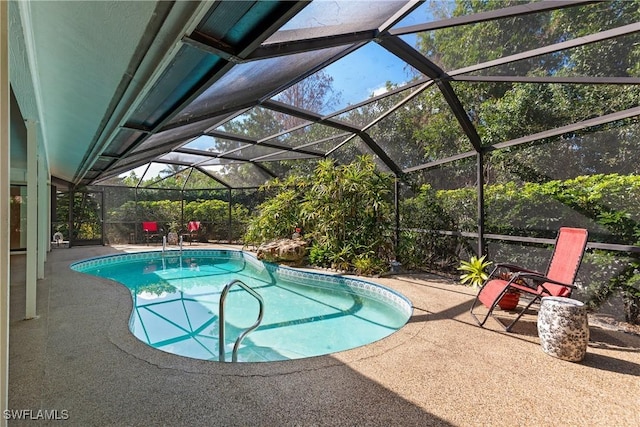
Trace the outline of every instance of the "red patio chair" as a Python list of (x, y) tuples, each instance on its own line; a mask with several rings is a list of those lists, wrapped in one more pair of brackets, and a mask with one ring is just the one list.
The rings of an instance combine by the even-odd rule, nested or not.
[(147, 244), (149, 244), (149, 239), (155, 237), (159, 237), (158, 230), (158, 223), (154, 221), (152, 222), (142, 222), (142, 227), (145, 234), (145, 236)]
[[(549, 296), (569, 297), (576, 286), (573, 284), (583, 257), (587, 242), (588, 232), (584, 229), (561, 227), (558, 233), (553, 253), (546, 274), (543, 274), (514, 265), (502, 263), (497, 264), (487, 279), (483, 284), (472, 304), (470, 312), (479, 325), (483, 326), (502, 298), (510, 290), (515, 290), (525, 297), (529, 296), (529, 301), (510, 324), (505, 326), (501, 321), (493, 316), (509, 332), (512, 327), (533, 304), (540, 301), (542, 297)], [(479, 302), (488, 309), (482, 320), (473, 312)]]
[(192, 242), (194, 237), (197, 238), (199, 233), (200, 227), (200, 221), (189, 221), (188, 224), (187, 229), (189, 238), (190, 246)]

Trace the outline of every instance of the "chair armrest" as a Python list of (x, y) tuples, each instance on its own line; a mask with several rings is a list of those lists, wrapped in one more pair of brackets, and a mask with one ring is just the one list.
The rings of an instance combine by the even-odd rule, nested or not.
[(537, 283), (552, 283), (561, 286), (568, 287), (574, 289), (578, 287), (573, 284), (569, 284), (557, 281), (549, 278), (541, 274), (533, 272), (519, 272), (514, 275), (512, 281), (518, 278), (525, 279), (529, 279)]
[(512, 272), (524, 272), (533, 274), (541, 276), (543, 276), (542, 274), (534, 270), (527, 269), (517, 265), (506, 263), (500, 263), (496, 264), (496, 269), (500, 268), (504, 268), (507, 269)]

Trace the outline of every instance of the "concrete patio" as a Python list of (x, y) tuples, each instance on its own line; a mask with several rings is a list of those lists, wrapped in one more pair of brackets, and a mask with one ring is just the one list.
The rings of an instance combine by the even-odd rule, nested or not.
[[(46, 265), (46, 279), (38, 282), (37, 308), (38, 318), (24, 321), (25, 281), (25, 256), (11, 256), (11, 304), (9, 406), (11, 410), (56, 410), (66, 418), (64, 425), (91, 426), (150, 426), (155, 425), (224, 426), (492, 426), (510, 425), (533, 426), (640, 426), (640, 336), (593, 327), (586, 357), (581, 363), (566, 362), (547, 355), (541, 349), (536, 332), (535, 317), (525, 318), (512, 333), (504, 333), (496, 322), (490, 319), (487, 330), (477, 327), (468, 312), (474, 291), (436, 276), (403, 275), (373, 280), (403, 293), (413, 302), (414, 315), (403, 329), (380, 341), (360, 348), (326, 356), (284, 362), (232, 364), (187, 359), (150, 348), (132, 336), (127, 327), (133, 301), (126, 288), (116, 283), (72, 271), (67, 267), (73, 261), (142, 247), (78, 247), (52, 250)], [(9, 425), (33, 425), (35, 420), (10, 420)], [(36, 424), (62, 423), (43, 420)]]

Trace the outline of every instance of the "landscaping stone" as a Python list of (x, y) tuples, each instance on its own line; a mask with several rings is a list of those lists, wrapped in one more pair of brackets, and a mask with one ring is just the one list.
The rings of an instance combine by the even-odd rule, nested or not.
[(306, 250), (307, 242), (301, 239), (281, 239), (275, 241), (263, 244), (257, 250), (257, 258), (264, 261), (280, 263), (291, 265), (302, 265), (304, 259), (306, 255)]

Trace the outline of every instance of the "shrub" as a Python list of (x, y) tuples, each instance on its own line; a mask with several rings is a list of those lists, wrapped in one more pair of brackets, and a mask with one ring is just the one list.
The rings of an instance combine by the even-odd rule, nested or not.
[(367, 271), (372, 274), (386, 270), (393, 253), (393, 213), (392, 192), (393, 176), (376, 171), (375, 164), (370, 156), (362, 156), (349, 165), (337, 165), (331, 160), (320, 161), (312, 175), (292, 175), (284, 182), (272, 181), (265, 188), (277, 190), (276, 195), (259, 206), (259, 214), (249, 221), (245, 242), (259, 243), (280, 238), (290, 237), (296, 227), (302, 227), (304, 238), (310, 242), (309, 261), (312, 265), (336, 268), (342, 270)]

